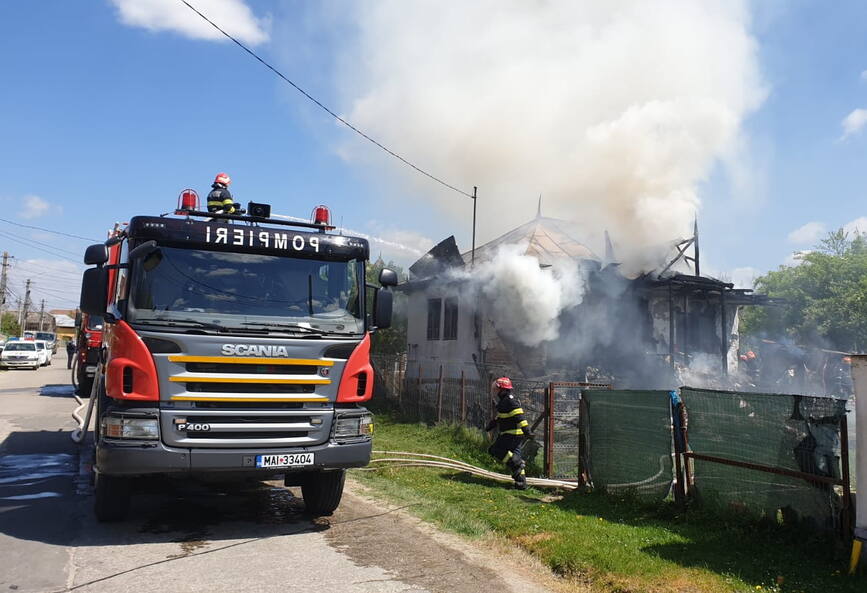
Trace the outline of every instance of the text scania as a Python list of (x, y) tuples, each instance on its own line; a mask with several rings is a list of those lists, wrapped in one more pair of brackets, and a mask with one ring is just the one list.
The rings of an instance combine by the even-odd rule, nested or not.
[(226, 356), (246, 356), (269, 357), (288, 357), (288, 352), (286, 346), (278, 345), (258, 345), (254, 344), (250, 345), (242, 344), (223, 344), (221, 350), (222, 354)]
[(239, 246), (271, 248), (281, 250), (303, 251), (309, 246), (315, 253), (319, 253), (320, 242), (317, 237), (308, 237), (285, 233), (274, 233), (249, 229), (217, 228), (213, 230), (209, 227), (205, 228), (205, 242), (209, 243)]

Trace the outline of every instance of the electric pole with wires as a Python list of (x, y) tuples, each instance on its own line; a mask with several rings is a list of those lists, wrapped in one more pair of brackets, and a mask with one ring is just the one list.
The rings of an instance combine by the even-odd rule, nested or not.
[(32, 282), (31, 279), (26, 279), (26, 287), (24, 300), (22, 310), (21, 335), (23, 336), (26, 329), (29, 310), (32, 304), (30, 299), (31, 285)]
[(4, 250), (2, 257), (2, 272), (0, 272), (0, 318), (5, 310), (7, 291), (7, 287), (8, 271), (10, 255)]
[(38, 331), (42, 332), (43, 330), (43, 322), (45, 314), (45, 300), (43, 299), (42, 298), (40, 308), (39, 325), (39, 329)]

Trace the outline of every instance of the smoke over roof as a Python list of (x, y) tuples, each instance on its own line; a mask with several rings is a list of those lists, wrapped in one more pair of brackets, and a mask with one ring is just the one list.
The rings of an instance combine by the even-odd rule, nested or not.
[[(548, 214), (583, 225), (582, 237), (599, 236), (590, 243), (601, 248), (603, 229), (611, 231), (623, 260), (642, 256), (642, 246), (688, 236), (700, 202), (699, 187), (717, 164), (730, 165), (743, 161), (742, 123), (765, 99), (747, 2), (732, 0), (697, 2), (689, 0), (550, 1), (486, 0), (469, 3), (379, 1), (356, 3), (343, 56), (338, 80), (348, 118), (377, 138), (463, 188), (479, 187), (479, 239), (480, 243), (521, 223), (535, 210), (535, 197), (543, 192)], [(378, 177), (419, 201), (405, 205), (443, 211), (465, 225), (471, 208), (467, 200), (371, 152), (353, 140), (340, 151), (348, 158), (378, 172)]]

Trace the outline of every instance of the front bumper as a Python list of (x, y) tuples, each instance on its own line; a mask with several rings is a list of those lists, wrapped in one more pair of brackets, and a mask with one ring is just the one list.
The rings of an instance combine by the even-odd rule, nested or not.
[[(369, 463), (372, 447), (372, 439), (366, 438), (346, 443), (329, 442), (317, 446), (274, 449), (204, 449), (171, 448), (158, 441), (126, 441), (102, 440), (97, 448), (96, 459), (96, 470), (101, 474), (133, 476), (157, 474), (203, 476), (222, 473), (246, 474), (251, 477), (283, 474), (298, 471), (314, 471), (326, 469), (361, 467)], [(293, 453), (314, 453), (314, 465), (295, 468), (261, 469), (255, 467), (255, 456), (265, 454), (288, 454)]]
[(33, 367), (38, 367), (42, 362), (38, 360), (4, 360), (2, 362), (2, 366), (11, 368), (22, 367), (32, 368)]

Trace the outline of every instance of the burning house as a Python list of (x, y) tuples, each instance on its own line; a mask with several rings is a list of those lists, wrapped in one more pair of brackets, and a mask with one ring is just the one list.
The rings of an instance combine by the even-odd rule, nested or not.
[(603, 258), (577, 239), (568, 221), (539, 216), (468, 253), (460, 253), (453, 237), (444, 239), (410, 267), (410, 280), (400, 287), (408, 296), (407, 376), (412, 377), (420, 365), (442, 364), (448, 377), (466, 373), (481, 380), (489, 373), (507, 372), (525, 378), (555, 377), (575, 381), (613, 381), (617, 386), (672, 387), (691, 375), (721, 378), (738, 368), (738, 324), (740, 307), (767, 303), (765, 297), (698, 273), (698, 249), (696, 236), (668, 247), (669, 254), (656, 273), (630, 274), (616, 261), (608, 238)]

